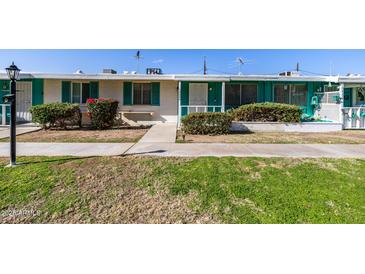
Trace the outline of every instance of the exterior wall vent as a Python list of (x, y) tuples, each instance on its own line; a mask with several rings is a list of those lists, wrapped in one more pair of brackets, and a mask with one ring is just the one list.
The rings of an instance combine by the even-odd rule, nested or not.
[(117, 74), (117, 72), (115, 70), (111, 69), (103, 69), (103, 73), (106, 74)]
[(147, 68), (146, 70), (146, 74), (151, 75), (151, 74), (155, 74), (159, 75), (162, 74), (162, 69), (160, 68)]

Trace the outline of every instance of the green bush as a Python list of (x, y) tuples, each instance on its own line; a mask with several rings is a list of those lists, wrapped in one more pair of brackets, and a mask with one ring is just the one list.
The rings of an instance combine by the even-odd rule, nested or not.
[(186, 133), (191, 134), (214, 135), (225, 134), (229, 133), (229, 129), (232, 121), (232, 117), (230, 113), (212, 112), (205, 113), (192, 113), (182, 118), (181, 122), (182, 124), (182, 130)]
[(241, 106), (233, 111), (234, 120), (241, 121), (247, 121), (270, 122), (285, 122), (290, 123), (299, 122), (302, 114), (302, 110), (298, 106), (286, 104), (276, 103), (255, 103)]
[(118, 108), (118, 101), (111, 99), (100, 98), (98, 99), (88, 99), (87, 102), (88, 113), (91, 120), (91, 123), (94, 128), (100, 129), (104, 129), (112, 127), (114, 125), (114, 121), (116, 117)]
[(44, 104), (32, 106), (30, 109), (30, 113), (32, 114), (32, 121), (40, 124), (45, 129), (53, 127), (57, 127), (66, 128), (67, 125), (76, 126), (74, 125), (81, 126), (81, 112), (78, 104), (62, 103), (51, 103), (47, 104)]

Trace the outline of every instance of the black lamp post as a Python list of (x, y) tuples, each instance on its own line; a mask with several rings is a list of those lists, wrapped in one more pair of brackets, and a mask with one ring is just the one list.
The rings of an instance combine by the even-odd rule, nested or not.
[(11, 91), (10, 95), (4, 96), (4, 100), (6, 103), (10, 103), (10, 166), (15, 166), (16, 164), (16, 80), (18, 79), (20, 70), (13, 62), (12, 65), (7, 68), (6, 69), (8, 76), (11, 81)]

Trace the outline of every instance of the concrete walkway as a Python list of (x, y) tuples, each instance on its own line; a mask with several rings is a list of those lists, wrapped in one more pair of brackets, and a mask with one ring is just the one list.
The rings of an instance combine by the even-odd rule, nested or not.
[(338, 144), (334, 145), (318, 144), (224, 144), (220, 143), (216, 144), (212, 143), (179, 144), (175, 143), (158, 143), (142, 144), (138, 143), (125, 153), (127, 154), (175, 157), (188, 157), (211, 156), (223, 157), (224, 156), (249, 157), (303, 157), (318, 158), (322, 157), (339, 158), (365, 158), (365, 145)]
[[(134, 143), (29, 143), (25, 143), (17, 142), (17, 155), (20, 156), (112, 156), (121, 155), (129, 149)], [(0, 143), (0, 157), (9, 157), (10, 151), (10, 146), (8, 142)]]
[(175, 143), (176, 137), (177, 124), (175, 123), (161, 123), (159, 124), (153, 125), (144, 136), (140, 139), (138, 143)]
[[(20, 135), (22, 134), (31, 132), (40, 130), (41, 129), (40, 127), (32, 126), (28, 126), (20, 127), (22, 126), (17, 126), (16, 131), (16, 135)], [(5, 138), (10, 137), (10, 128), (8, 127), (0, 127), (0, 139), (1, 139)]]

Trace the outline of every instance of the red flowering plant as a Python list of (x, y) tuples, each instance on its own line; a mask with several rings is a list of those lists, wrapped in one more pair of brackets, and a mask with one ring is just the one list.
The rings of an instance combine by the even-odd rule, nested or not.
[(109, 98), (102, 98), (94, 99), (96, 98), (91, 98), (87, 99), (86, 103), (88, 111), (88, 114), (91, 120), (91, 123), (94, 128), (100, 129), (104, 129), (112, 127), (114, 125), (114, 121), (117, 114), (118, 107), (119, 101)]

